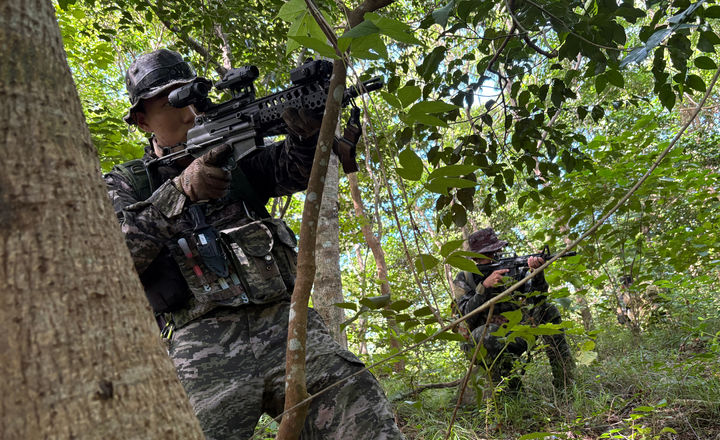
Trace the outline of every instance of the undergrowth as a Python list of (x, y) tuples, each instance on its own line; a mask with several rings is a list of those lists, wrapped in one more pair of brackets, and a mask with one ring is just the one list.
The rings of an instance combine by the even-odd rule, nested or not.
[[(533, 438), (586, 439), (612, 438), (623, 439), (720, 439), (720, 342), (720, 321), (706, 321), (695, 327), (665, 327), (636, 337), (622, 327), (607, 328), (596, 339), (597, 359), (588, 365), (577, 367), (574, 384), (561, 393), (553, 388), (549, 365), (544, 355), (537, 353), (525, 368), (522, 391), (514, 397), (495, 392), (489, 400), (481, 398), (460, 408), (449, 439), (529, 439)], [(457, 398), (457, 388), (427, 390), (414, 398), (395, 401), (399, 422), (408, 440), (445, 439)], [(404, 391), (402, 380), (384, 380), (390, 396)], [(459, 366), (454, 378), (462, 376), (464, 366)]]

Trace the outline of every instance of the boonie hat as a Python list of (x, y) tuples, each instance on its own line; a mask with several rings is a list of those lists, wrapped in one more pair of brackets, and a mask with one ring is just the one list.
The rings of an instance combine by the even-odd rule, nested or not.
[(497, 251), (506, 246), (508, 242), (503, 240), (499, 240), (496, 234), (492, 228), (484, 228), (473, 233), (469, 236), (468, 241), (469, 249), (474, 252), (481, 253), (488, 253)]
[(194, 70), (189, 63), (185, 61), (179, 53), (166, 49), (160, 49), (141, 55), (133, 62), (126, 74), (125, 80), (131, 106), (124, 118), (125, 122), (131, 125), (135, 124), (133, 114), (141, 100), (155, 97), (174, 85), (183, 85), (195, 81), (209, 81), (204, 78), (198, 78)]

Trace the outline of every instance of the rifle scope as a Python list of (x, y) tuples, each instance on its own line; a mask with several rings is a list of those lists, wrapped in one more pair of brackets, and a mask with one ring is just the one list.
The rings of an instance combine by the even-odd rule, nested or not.
[(207, 98), (210, 88), (209, 84), (202, 81), (196, 81), (185, 85), (170, 92), (168, 96), (168, 101), (173, 107), (180, 108), (190, 105), (195, 105), (201, 112), (203, 106), (208, 99)]

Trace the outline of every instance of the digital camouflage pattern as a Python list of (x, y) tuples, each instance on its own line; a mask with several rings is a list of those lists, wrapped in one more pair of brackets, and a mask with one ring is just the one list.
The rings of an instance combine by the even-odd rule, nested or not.
[[(250, 306), (234, 309), (218, 309), (178, 330), (169, 348), (181, 381), (185, 386), (193, 406), (208, 439), (243, 439), (251, 436), (260, 416), (264, 412), (274, 417), (283, 412), (285, 379), (285, 352), (289, 303), (283, 302), (270, 306)], [(402, 438), (382, 389), (369, 372), (363, 372), (317, 397), (312, 401), (301, 439), (330, 439), (377, 440)], [(312, 394), (362, 369), (363, 365), (353, 354), (341, 348), (332, 338), (317, 313), (311, 310), (308, 321), (306, 369), (308, 393)]]
[[(289, 303), (289, 287), (295, 282), (295, 236), (283, 222), (253, 213), (252, 206), (230, 193), (226, 198), (206, 203), (205, 220), (218, 231), (229, 266), (229, 275), (221, 279), (205, 266), (199, 256), (187, 207), (190, 201), (170, 182), (182, 169), (166, 166), (158, 170), (162, 185), (143, 201), (127, 176), (116, 169), (105, 176), (110, 196), (138, 272), (154, 309), (169, 308), (172, 312), (161, 315), (176, 325), (169, 344), (169, 352), (208, 439), (240, 439), (249, 437), (262, 413), (278, 414), (283, 408), (285, 356)], [(402, 439), (381, 386), (368, 371), (317, 397), (312, 403), (303, 438)], [(270, 197), (291, 194), (306, 188), (315, 148), (290, 140), (261, 148), (241, 162), (241, 169), (263, 205)], [(364, 367), (360, 361), (333, 341), (317, 314), (311, 311), (308, 327), (307, 365), (308, 391), (313, 393)], [(179, 240), (184, 238), (192, 254), (189, 259)], [(193, 266), (201, 267), (202, 277), (197, 276)], [(155, 156), (148, 145), (145, 158)]]
[[(487, 363), (497, 358), (491, 372), (494, 381), (498, 381), (509, 374), (514, 360), (520, 357), (527, 349), (527, 343), (521, 338), (517, 338), (505, 348), (506, 340), (492, 334), (498, 330), (503, 323), (507, 321), (501, 314), (505, 312), (521, 309), (523, 301), (531, 306), (524, 311), (523, 323), (535, 325), (547, 323), (558, 324), (562, 322), (559, 310), (553, 305), (548, 303), (545, 295), (529, 295), (533, 292), (547, 292), (548, 285), (542, 272), (521, 286), (507, 301), (501, 301), (495, 304), (493, 314), (483, 341), (483, 345), (487, 351), (486, 358)], [(500, 285), (488, 289), (481, 284), (490, 274), (478, 275), (460, 271), (453, 283), (453, 293), (456, 303), (456, 313), (466, 315), (505, 290), (507, 286)], [(565, 334), (562, 332), (554, 335), (542, 335), (553, 376), (553, 383), (556, 388), (562, 388), (571, 382), (575, 365)], [(471, 357), (485, 330), (488, 314), (484, 311), (466, 320), (471, 337), (469, 342), (462, 344), (462, 349)], [(513, 380), (510, 386), (517, 388), (520, 382)], [(527, 275), (527, 271), (521, 271), (518, 277), (523, 278)]]

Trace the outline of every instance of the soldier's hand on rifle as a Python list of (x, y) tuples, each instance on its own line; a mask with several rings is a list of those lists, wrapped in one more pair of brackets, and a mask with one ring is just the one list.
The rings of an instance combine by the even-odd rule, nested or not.
[(532, 269), (536, 269), (542, 265), (546, 261), (541, 257), (533, 256), (528, 258), (528, 267)]
[(503, 277), (505, 273), (507, 273), (510, 269), (500, 269), (491, 273), (482, 283), (485, 288), (490, 288), (494, 287), (499, 284)]
[(193, 202), (204, 200), (218, 199), (224, 196), (229, 189), (231, 180), (231, 174), (229, 170), (223, 167), (227, 165), (229, 160), (232, 156), (233, 151), (230, 145), (224, 144), (207, 152), (202, 156), (194, 160), (174, 181), (177, 188), (183, 191), (186, 196)]
[(291, 107), (284, 110), (281, 116), (285, 122), (288, 128), (289, 134), (297, 138), (297, 141), (304, 142), (312, 138), (317, 135), (320, 129), (322, 121), (322, 116), (316, 116), (310, 112), (303, 109), (299, 110)]

